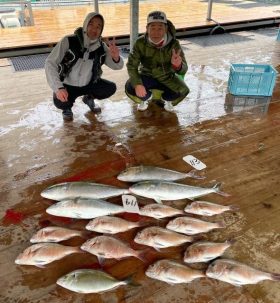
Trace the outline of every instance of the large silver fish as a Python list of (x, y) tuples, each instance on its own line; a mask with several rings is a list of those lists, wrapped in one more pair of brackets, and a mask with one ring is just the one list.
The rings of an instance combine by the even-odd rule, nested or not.
[(193, 170), (188, 173), (183, 173), (176, 171), (158, 167), (150, 166), (140, 166), (130, 167), (120, 173), (117, 177), (119, 180), (127, 182), (135, 182), (153, 180), (157, 180), (174, 181), (186, 178), (203, 179), (205, 178), (195, 174), (194, 170)]
[(204, 241), (197, 242), (192, 244), (185, 250), (183, 262), (190, 263), (207, 262), (221, 256), (235, 241), (231, 240), (230, 241), (226, 241), (221, 243)]
[(236, 206), (232, 205), (226, 206), (213, 203), (204, 201), (195, 201), (185, 207), (184, 211), (188, 213), (205, 216), (211, 216), (215, 215), (220, 214), (227, 211), (237, 211), (240, 209)]
[(120, 281), (116, 279), (112, 276), (102, 271), (95, 270), (89, 269), (79, 269), (73, 271), (58, 279), (56, 283), (61, 286), (69, 290), (79, 293), (98, 293), (111, 290), (116, 288), (122, 285), (126, 285), (130, 283), (129, 280)]
[(249, 266), (239, 262), (233, 260), (225, 259), (218, 259), (210, 264), (207, 269), (206, 274), (208, 277), (223, 281), (234, 285), (239, 286), (249, 284), (255, 284), (261, 281), (266, 280), (280, 281), (280, 274), (276, 274), (264, 272), (253, 268)]
[(79, 247), (72, 247), (54, 243), (38, 243), (40, 244), (35, 244), (27, 248), (16, 258), (15, 263), (19, 265), (34, 265), (38, 267), (42, 267), (45, 265), (57, 260), (61, 259), (66, 256), (75, 253), (82, 253)]
[(205, 275), (202, 271), (194, 269), (176, 262), (172, 260), (165, 259), (158, 261), (153, 264), (149, 266), (145, 273), (148, 277), (166, 282), (170, 284), (189, 283), (195, 279), (205, 277)]
[(187, 199), (185, 198), (191, 199), (202, 196), (212, 193), (216, 193), (225, 196), (229, 194), (224, 193), (219, 190), (219, 185), (217, 184), (210, 188), (206, 188), (175, 183), (171, 182), (161, 181), (142, 181), (144, 182), (139, 182), (133, 185), (129, 189), (129, 191), (134, 194), (148, 198), (154, 199), (158, 203), (162, 203), (161, 200), (174, 200)]
[(144, 206), (139, 210), (139, 214), (141, 215), (150, 217), (158, 219), (180, 215), (184, 214), (184, 211), (178, 209), (162, 204), (158, 204), (152, 203), (154, 204), (149, 204)]
[(87, 182), (66, 182), (64, 183), (56, 184), (49, 187), (41, 192), (42, 197), (58, 201), (66, 199), (71, 199), (79, 197), (85, 198), (96, 199), (104, 199), (117, 196), (128, 193), (127, 189), (120, 188), (113, 186), (102, 184)]
[(193, 237), (180, 234), (160, 227), (152, 226), (154, 227), (148, 227), (138, 232), (134, 239), (136, 243), (145, 245), (150, 246), (158, 250), (159, 249), (168, 247), (177, 246), (181, 245), (187, 242), (191, 242), (194, 240)]
[(101, 216), (115, 214), (124, 212), (124, 207), (101, 200), (78, 198), (76, 199), (64, 200), (52, 205), (46, 209), (46, 212), (52, 215), (57, 216), (72, 218), (81, 219), (92, 219)]
[(103, 259), (112, 259), (110, 258), (121, 260), (119, 259), (130, 257), (132, 256), (138, 258), (143, 261), (144, 261), (143, 255), (144, 251), (137, 251), (131, 248), (125, 243), (119, 240), (109, 236), (97, 236), (85, 242), (81, 247), (81, 249), (97, 256), (100, 263), (102, 263)]
[(66, 228), (53, 226), (51, 227), (46, 227), (41, 229), (35, 234), (34, 234), (30, 240), (31, 243), (52, 242), (58, 242), (66, 240), (76, 236), (80, 237), (84, 237), (86, 232), (82, 231), (74, 230)]
[(193, 235), (195, 234), (207, 232), (213, 229), (220, 228), (224, 228), (225, 224), (222, 222), (213, 223), (209, 222), (190, 217), (178, 217), (168, 222), (166, 227), (167, 229), (182, 233), (189, 235)]
[(85, 228), (88, 230), (93, 231), (100, 233), (116, 234), (117, 233), (124, 232), (131, 229), (144, 225), (146, 223), (128, 221), (121, 218), (109, 216), (101, 216), (103, 217), (99, 217), (95, 218), (88, 223)]

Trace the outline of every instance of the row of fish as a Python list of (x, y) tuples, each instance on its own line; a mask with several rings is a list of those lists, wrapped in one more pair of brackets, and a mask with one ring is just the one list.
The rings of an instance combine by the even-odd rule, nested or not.
[[(224, 259), (217, 260), (210, 264), (205, 273), (200, 270), (193, 269), (176, 261), (167, 259), (163, 259), (156, 262), (149, 266), (145, 273), (148, 277), (166, 282), (170, 284), (189, 283), (198, 278), (210, 277), (238, 286), (249, 284), (255, 284), (264, 280), (269, 280), (280, 281), (280, 275), (271, 274), (257, 270), (246, 265), (232, 260)], [(121, 281), (102, 271), (87, 269), (80, 269), (69, 273), (58, 279), (57, 284), (72, 291), (80, 293), (97, 293), (114, 289), (122, 285), (131, 284), (131, 278)]]
[[(104, 200), (91, 199), (87, 198), (76, 198), (72, 199), (66, 199), (56, 203), (47, 208), (46, 212), (52, 215), (57, 216), (80, 219), (90, 219), (98, 217), (117, 214), (125, 212), (124, 207), (119, 205), (108, 202)], [(203, 201), (195, 201), (185, 207), (184, 211), (161, 204), (149, 204), (141, 208), (139, 212), (140, 215), (151, 217), (159, 219), (178, 215), (182, 215), (187, 213), (206, 216), (211, 216), (220, 214), (226, 211), (234, 211), (239, 209), (235, 205), (225, 206)]]

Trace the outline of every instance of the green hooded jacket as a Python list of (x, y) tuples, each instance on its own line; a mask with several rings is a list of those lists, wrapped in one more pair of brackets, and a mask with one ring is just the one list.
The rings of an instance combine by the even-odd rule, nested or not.
[[(168, 37), (167, 44), (161, 48), (157, 48), (150, 43), (146, 34), (138, 38), (135, 43), (132, 51), (129, 55), (127, 64), (127, 68), (130, 80), (133, 87), (143, 84), (141, 80), (141, 75), (151, 76), (170, 89), (181, 94), (183, 98), (179, 100), (175, 100), (174, 105), (178, 103), (188, 94), (189, 90), (186, 84), (179, 75), (184, 76), (188, 68), (184, 53), (178, 41), (175, 36), (176, 32), (174, 25), (168, 20)], [(172, 51), (174, 48), (176, 51), (181, 50), (182, 68), (178, 71), (174, 70), (171, 63)]]

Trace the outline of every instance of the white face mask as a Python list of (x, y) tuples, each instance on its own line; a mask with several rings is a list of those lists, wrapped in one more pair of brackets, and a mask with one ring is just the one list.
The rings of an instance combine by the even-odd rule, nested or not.
[(167, 40), (167, 34), (165, 34), (163, 38), (159, 42), (155, 43), (149, 36), (148, 38), (149, 42), (157, 46), (158, 45), (162, 45), (160, 44), (164, 45), (165, 45), (165, 44)]
[(93, 44), (98, 41), (98, 38), (92, 40), (90, 40), (90, 44)]

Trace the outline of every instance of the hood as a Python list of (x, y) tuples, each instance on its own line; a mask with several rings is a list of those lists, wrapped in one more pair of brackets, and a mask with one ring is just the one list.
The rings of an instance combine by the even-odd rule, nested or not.
[(87, 48), (90, 42), (90, 41), (87, 35), (87, 27), (89, 22), (93, 17), (98, 16), (102, 19), (103, 23), (103, 28), (102, 26), (101, 34), (102, 34), (104, 26), (104, 19), (102, 15), (98, 13), (92, 12), (87, 15), (84, 21), (82, 29), (83, 31), (83, 35), (84, 47), (86, 47)]

